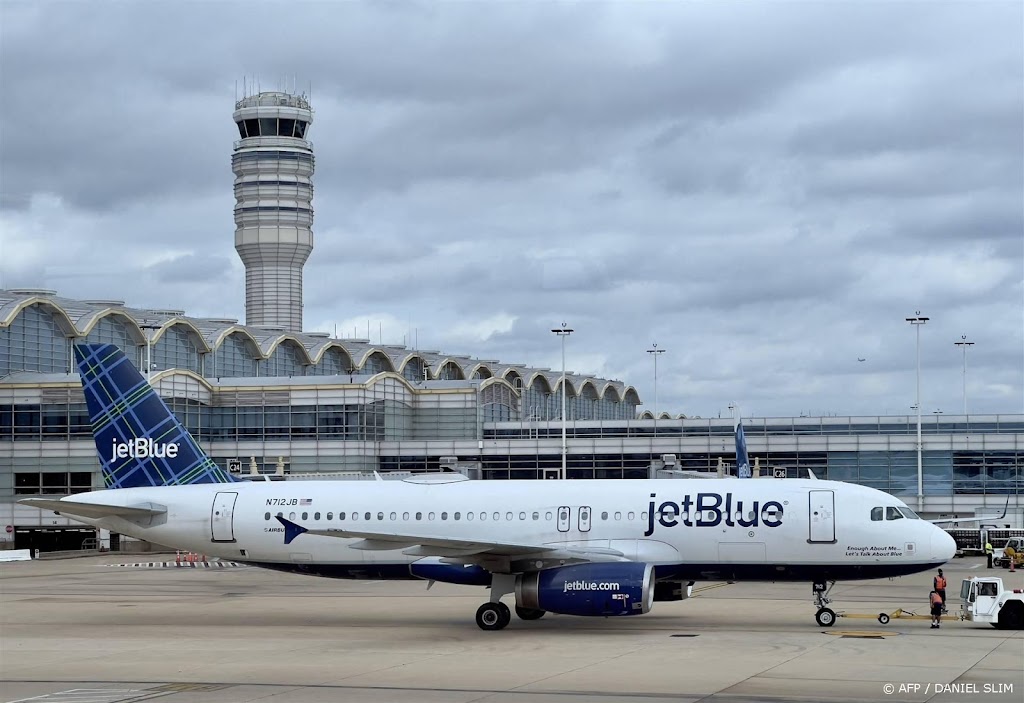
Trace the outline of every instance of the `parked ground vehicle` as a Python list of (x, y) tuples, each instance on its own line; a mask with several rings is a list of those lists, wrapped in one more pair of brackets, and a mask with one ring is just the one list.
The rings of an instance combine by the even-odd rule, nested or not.
[(1024, 565), (1024, 538), (1016, 537), (1012, 537), (1006, 543), (1001, 553), (995, 553), (993, 561), (993, 565), (1001, 568), (1006, 568), (1010, 566), (1011, 559), (1015, 562), (1015, 566), (1019, 567)]
[(1001, 577), (973, 577), (963, 580), (960, 593), (961, 601), (961, 619), (974, 622), (989, 623), (999, 629), (1024, 629), (1024, 589), (1005, 590)]

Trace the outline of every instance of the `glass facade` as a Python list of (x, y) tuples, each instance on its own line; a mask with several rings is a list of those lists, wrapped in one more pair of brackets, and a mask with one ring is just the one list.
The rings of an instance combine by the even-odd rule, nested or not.
[(290, 340), (285, 340), (277, 346), (269, 359), (259, 361), (259, 376), (267, 376), (288, 377), (304, 375), (306, 367), (306, 359), (304, 350), (296, 343)]
[(190, 370), (198, 374), (202, 373), (200, 349), (197, 345), (194, 332), (186, 324), (176, 324), (164, 330), (158, 339), (152, 343), (150, 351), (153, 372), (174, 368)]
[(312, 366), (307, 369), (307, 375), (317, 375), (319, 376), (348, 374), (352, 372), (353, 366), (351, 359), (345, 351), (335, 347), (331, 347), (326, 350), (318, 363)]
[(120, 315), (112, 314), (101, 318), (95, 325), (85, 340), (90, 343), (106, 343), (113, 344), (119, 348), (139, 367), (142, 362), (140, 352), (142, 348), (138, 341), (138, 333), (132, 328), (132, 324)]
[(0, 377), (19, 371), (30, 371), (44, 373), (69, 373), (71, 368), (71, 342), (58, 321), (57, 314), (45, 305), (33, 304), (24, 308), (8, 327), (0, 327)]
[(235, 377), (252, 377), (257, 375), (257, 359), (253, 341), (242, 332), (233, 332), (224, 338), (222, 342), (211, 355), (212, 369), (207, 372), (209, 376), (220, 378)]

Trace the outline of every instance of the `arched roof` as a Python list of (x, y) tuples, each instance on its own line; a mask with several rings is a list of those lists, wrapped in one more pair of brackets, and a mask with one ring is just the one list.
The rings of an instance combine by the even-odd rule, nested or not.
[(371, 376), (365, 383), (367, 388), (390, 379), (398, 382), (411, 394), (415, 392), (415, 388), (409, 380), (394, 371), (388, 371), (384, 372), (379, 372)]
[(499, 377), (493, 376), (481, 381), (480, 390), (482, 390), (493, 385), (502, 385), (510, 389), (515, 395), (519, 392), (507, 381)]
[(257, 340), (253, 335), (246, 327), (237, 324), (224, 327), (217, 332), (210, 335), (211, 341), (210, 348), (214, 350), (218, 349), (228, 337), (237, 334), (247, 341), (254, 358), (258, 359), (262, 359), (266, 358), (263, 353)]
[(82, 336), (88, 336), (101, 320), (107, 317), (115, 316), (124, 321), (127, 328), (138, 346), (146, 344), (146, 338), (145, 334), (134, 318), (122, 309), (112, 308), (103, 308), (88, 316), (81, 318), (79, 322), (85, 321), (84, 325), (81, 329)]
[[(572, 381), (572, 379), (567, 377), (565, 380), (567, 386), (566, 393), (569, 396), (579, 396), (575, 386)], [(561, 392), (560, 388), (563, 379), (559, 378), (558, 382), (553, 386), (553, 392), (557, 393)]]
[(153, 336), (150, 343), (155, 345), (165, 333), (172, 328), (178, 326), (184, 327), (187, 333), (193, 340), (199, 350), (204, 353), (213, 350), (203, 336), (200, 330), (189, 320), (185, 318), (173, 317), (162, 323)]
[(403, 373), (407, 365), (411, 363), (414, 359), (419, 359), (424, 367), (429, 371), (429, 364), (425, 358), (420, 354), (415, 352), (406, 355), (398, 366), (397, 371), (399, 373)]
[(538, 371), (531, 375), (529, 379), (525, 384), (525, 388), (532, 388), (537, 381), (541, 381), (543, 386), (546, 388), (546, 392), (549, 393), (553, 392), (551, 384), (546, 374)]
[(331, 340), (322, 344), (318, 344), (306, 350), (314, 364), (319, 364), (329, 350), (334, 349), (341, 352), (348, 360), (348, 368), (352, 369), (354, 364), (352, 355), (346, 347), (338, 341)]
[(361, 370), (365, 367), (366, 362), (373, 356), (376, 355), (381, 357), (386, 360), (389, 367), (388, 371), (394, 372), (395, 370), (393, 361), (386, 351), (376, 347), (370, 347), (365, 352), (360, 359), (356, 367)]
[(508, 380), (513, 376), (519, 379), (520, 384), (524, 384), (524, 378), (522, 373), (518, 368), (509, 367), (504, 370), (499, 374), (501, 378)]
[(638, 405), (642, 404), (639, 396), (636, 390), (631, 386), (627, 386), (622, 394), (623, 402), (634, 405)]
[(600, 395), (598, 392), (595, 382), (591, 379), (587, 378), (581, 385), (578, 393), (580, 397), (587, 397), (587, 391), (590, 390), (590, 396), (595, 400), (600, 399)]
[(34, 305), (46, 308), (67, 336), (79, 336), (78, 329), (65, 310), (51, 299), (41, 296), (32, 296), (9, 307), (3, 319), (0, 319), (0, 326), (9, 326), (23, 310)]
[(286, 342), (290, 342), (301, 351), (301, 354), (304, 359), (306, 364), (312, 364), (313, 360), (310, 356), (308, 351), (299, 338), (291, 334), (286, 333), (272, 339), (269, 344), (265, 343), (265, 349), (264, 353), (266, 358), (270, 359), (277, 347)]
[(432, 373), (435, 379), (440, 377), (440, 372), (446, 365), (450, 365), (456, 369), (462, 377), (458, 380), (464, 380), (468, 378), (465, 369), (455, 358), (445, 357), (437, 362), (432, 370)]
[(614, 401), (615, 402), (621, 402), (621, 396), (618, 388), (613, 382), (609, 382), (604, 385), (599, 396), (603, 399), (608, 399), (609, 393)]
[(653, 420), (654, 416), (653, 412), (649, 410), (641, 412), (638, 419), (645, 420)]
[(478, 372), (482, 373), (481, 378), (485, 379), (492, 378), (494, 375), (489, 366), (484, 363), (477, 363), (471, 367), (467, 373), (464, 369), (465, 378), (470, 379), (476, 378)]

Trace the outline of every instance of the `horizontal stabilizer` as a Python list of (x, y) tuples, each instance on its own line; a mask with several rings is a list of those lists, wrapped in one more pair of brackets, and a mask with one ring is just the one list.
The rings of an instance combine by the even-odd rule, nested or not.
[(127, 506), (68, 500), (69, 499), (42, 499), (31, 498), (18, 500), (19, 503), (42, 509), (49, 510), (62, 514), (91, 518), (121, 517), (130, 519), (134, 518), (149, 517), (166, 513), (167, 507), (152, 503), (143, 503)]

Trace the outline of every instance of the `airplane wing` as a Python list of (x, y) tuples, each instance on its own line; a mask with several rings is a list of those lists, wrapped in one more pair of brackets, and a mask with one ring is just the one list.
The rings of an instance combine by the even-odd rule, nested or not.
[(414, 556), (460, 557), (479, 555), (488, 555), (502, 557), (519, 557), (527, 555), (542, 555), (548, 558), (564, 558), (607, 561), (625, 559), (623, 552), (608, 548), (561, 546), (461, 539), (441, 536), (418, 535), (360, 529), (351, 530), (338, 528), (320, 529), (309, 529), (282, 517), (275, 517), (285, 527), (285, 544), (289, 544), (301, 534), (361, 540), (350, 545), (351, 548), (365, 550), (403, 550), (404, 554)]
[(998, 516), (986, 516), (967, 518), (954, 518), (939, 520), (935, 520), (929, 521), (933, 524), (941, 527), (945, 525), (950, 525), (962, 523), (979, 522), (991, 520), (1000, 520), (1006, 517), (1009, 501), (1009, 496), (1007, 496), (1007, 501), (1005, 505), (1002, 514)]
[(166, 513), (166, 507), (152, 503), (144, 503), (131, 506), (112, 505), (92, 502), (52, 499), (42, 499), (31, 498), (18, 500), (19, 503), (42, 509), (53, 511), (57, 513), (90, 518), (122, 517), (129, 518), (149, 517)]

